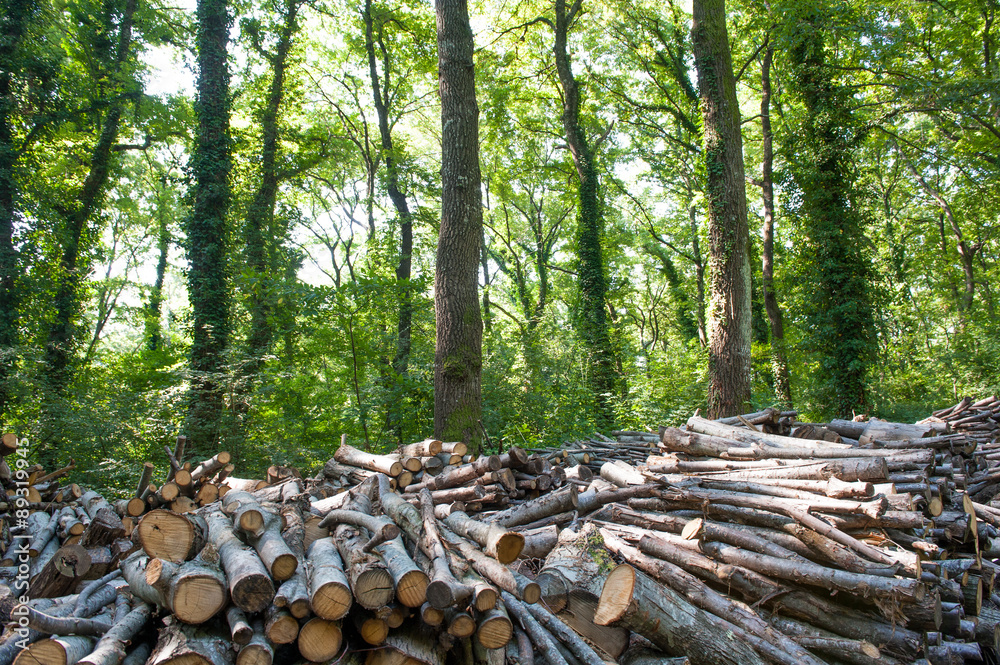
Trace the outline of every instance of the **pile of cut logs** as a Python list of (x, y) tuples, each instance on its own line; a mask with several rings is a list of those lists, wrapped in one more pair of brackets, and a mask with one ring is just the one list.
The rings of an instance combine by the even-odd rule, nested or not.
[(658, 432), (617, 432), (544, 450), (510, 449), (499, 455), (469, 456), (463, 444), (426, 440), (383, 456), (342, 444), (317, 476), (303, 479), (291, 469), (271, 467), (267, 480), (235, 482), (226, 453), (192, 466), (183, 462), (183, 443), (166, 452), (172, 474), (157, 488), (147, 465), (132, 499), (110, 504), (92, 491), (53, 496), (50, 477), (28, 505), (26, 522), (3, 527), (9, 566), (18, 562), (20, 542), (30, 541), (28, 592), (18, 589), (17, 566), (0, 569), (12, 591), (0, 610), (12, 623), (0, 646), (0, 664), (107, 665), (269, 665), (273, 662), (402, 663), (551, 663), (555, 665), (666, 663), (933, 663), (994, 662), (1000, 641), (1000, 596), (993, 592), (1000, 554), (1000, 508), (982, 499), (985, 488), (1000, 494), (1000, 446), (995, 439), (1000, 400), (962, 401), (917, 425), (881, 421), (798, 423), (794, 412), (767, 411), (716, 421), (693, 416), (683, 428), (664, 427)]

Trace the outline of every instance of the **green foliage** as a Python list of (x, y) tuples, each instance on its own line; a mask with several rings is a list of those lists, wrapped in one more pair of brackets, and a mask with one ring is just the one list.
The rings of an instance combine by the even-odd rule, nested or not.
[[(195, 103), (191, 85), (155, 99), (139, 91), (147, 61), (190, 60), (198, 16), (140, 2), (128, 66), (116, 70), (114, 55), (123, 2), (0, 0), (0, 88), (0, 169), (0, 205), (10, 193), (10, 246), (0, 237), (0, 344), (7, 425), (51, 449), (51, 464), (77, 459), (75, 481), (130, 490), (139, 460), (161, 461), (162, 446), (184, 431), (190, 385), (208, 382), (216, 401), (212, 436), (235, 453), (240, 476), (260, 475), (271, 464), (291, 464), (310, 472), (331, 456), (344, 432), (352, 443), (378, 450), (423, 438), (433, 431), (434, 317), (432, 283), (439, 214), (440, 127), (433, 8), (411, 0), (372, 3), (373, 44), (393, 141), (391, 155), (383, 148), (374, 106), (361, 5), (334, 0), (303, 5), (282, 83), (284, 97), (276, 122), (274, 198), (257, 229), (262, 262), (245, 243), (260, 190), (275, 61), (288, 2), (234, 3), (216, 29), (238, 27), (229, 53), (216, 52), (216, 75), (232, 72), (230, 93), (209, 105)], [(913, 421), (950, 400), (999, 391), (1000, 210), (996, 7), (947, 3), (784, 2), (771, 6), (733, 0), (728, 8), (749, 183), (760, 174), (760, 47), (767, 32), (775, 44), (772, 110), (776, 153), (775, 289), (783, 308), (796, 408), (811, 421), (863, 409), (870, 415)], [(586, 2), (569, 27), (568, 47), (579, 88), (579, 126), (593, 151), (593, 179), (581, 180), (565, 137), (563, 88), (554, 61), (551, 4), (481, 2), (473, 8), (487, 251), (480, 267), (484, 316), (483, 427), (493, 447), (548, 446), (601, 431), (677, 425), (706, 403), (707, 176), (688, 15), (681, 2)], [(121, 102), (121, 130), (111, 155), (107, 181), (81, 233), (68, 382), (60, 394), (38, 388), (64, 267), (67, 210), (76, 210), (111, 103)], [(752, 406), (767, 406), (773, 394), (768, 334), (757, 305), (753, 348)], [(403, 227), (389, 194), (388, 156), (413, 215), (412, 274), (398, 279)], [(413, 304), (408, 370), (395, 372), (400, 306), (409, 297)], [(592, 390), (595, 367), (615, 380), (601, 396), (611, 417), (600, 417)], [(259, 303), (271, 336), (265, 346), (248, 345)], [(748, 186), (751, 237), (759, 233), (759, 196)], [(607, 363), (594, 363), (594, 340), (610, 349)], [(201, 181), (209, 200), (183, 194)], [(601, 298), (588, 300), (577, 286), (589, 282)], [(225, 9), (223, 0), (205, 0), (202, 9)], [(229, 141), (221, 122), (233, 118)]]

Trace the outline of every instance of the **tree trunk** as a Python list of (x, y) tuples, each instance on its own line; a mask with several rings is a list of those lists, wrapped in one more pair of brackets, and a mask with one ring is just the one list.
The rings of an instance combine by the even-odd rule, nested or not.
[(800, 192), (800, 217), (804, 220), (806, 241), (812, 253), (808, 271), (813, 283), (806, 304), (809, 346), (815, 352), (823, 380), (816, 400), (828, 414), (850, 418), (855, 413), (864, 413), (869, 405), (868, 373), (879, 353), (871, 286), (876, 282), (867, 250), (871, 245), (865, 234), (866, 221), (855, 199), (853, 147), (863, 134), (853, 116), (852, 89), (836, 83), (826, 61), (826, 25), (831, 9), (817, 6), (817, 10), (797, 21), (788, 21), (789, 34), (782, 36), (794, 90), (806, 113), (796, 138), (787, 145), (794, 154), (790, 169)]
[(162, 314), (163, 288), (168, 261), (170, 242), (169, 212), (166, 208), (166, 176), (162, 175), (159, 180), (156, 191), (156, 212), (158, 219), (158, 235), (157, 244), (158, 256), (155, 281), (150, 293), (148, 302), (145, 307), (145, 326), (146, 348), (152, 352), (161, 349), (163, 343), (161, 318)]
[[(62, 396), (71, 381), (71, 364), (77, 339), (77, 321), (82, 303), (80, 288), (89, 269), (88, 261), (80, 262), (87, 225), (100, 207), (113, 165), (113, 147), (117, 139), (125, 104), (126, 91), (121, 89), (123, 83), (104, 81), (114, 96), (104, 117), (99, 137), (90, 155), (90, 167), (74, 205), (68, 207), (56, 206), (63, 225), (60, 231), (62, 247), (58, 280), (53, 299), (54, 317), (46, 339), (44, 362), (44, 375), (46, 386), (54, 396)], [(138, 0), (127, 0), (120, 21), (117, 50), (111, 70), (115, 75), (124, 78), (131, 48), (133, 19)], [(46, 464), (54, 453), (52, 447), (59, 440), (51, 430), (44, 435), (38, 459)], [(45, 417), (51, 423), (57, 419), (56, 413), (48, 413)]]
[[(405, 194), (400, 187), (399, 169), (391, 132), (388, 104), (391, 98), (390, 65), (390, 55), (381, 33), (384, 25), (380, 23), (377, 38), (375, 32), (375, 21), (372, 11), (372, 0), (366, 0), (363, 15), (365, 26), (365, 43), (374, 103), (386, 168), (386, 189), (398, 217), (400, 232), (399, 260), (396, 269), (396, 281), (398, 305), (396, 348), (392, 366), (395, 375), (396, 387), (390, 394), (397, 396), (401, 394), (402, 382), (407, 374), (411, 344), (411, 332), (413, 308), (413, 291), (411, 286), (413, 241), (413, 217)], [(396, 432), (397, 440), (402, 444), (402, 416), (397, 405), (399, 401), (397, 397), (392, 400), (387, 413), (387, 423), (390, 430)], [(381, 51), (384, 80), (380, 82), (375, 48), (376, 40)]]
[(611, 342), (608, 323), (607, 278), (602, 248), (604, 229), (604, 219), (600, 201), (600, 186), (594, 151), (580, 122), (580, 86), (573, 73), (567, 47), (569, 27), (580, 11), (579, 2), (567, 9), (565, 0), (555, 0), (555, 24), (554, 56), (563, 97), (562, 124), (579, 181), (578, 198), (578, 223), (576, 235), (578, 262), (578, 289), (580, 298), (578, 330), (589, 357), (587, 380), (596, 405), (595, 425), (598, 430), (609, 428), (614, 422), (611, 399), (618, 391), (615, 369), (616, 356)]
[(739, 110), (727, 31), (724, 0), (697, 0), (693, 6), (692, 36), (704, 124), (703, 140), (708, 182), (706, 189), (709, 208), (710, 266), (710, 297), (709, 336), (710, 340), (708, 405), (711, 419), (745, 412), (750, 396), (751, 324), (749, 242)]
[(266, 104), (260, 119), (262, 142), (260, 161), (260, 180), (248, 211), (246, 225), (247, 263), (257, 281), (251, 290), (250, 307), (251, 321), (247, 341), (247, 351), (250, 356), (246, 372), (252, 378), (262, 365), (262, 356), (270, 350), (273, 334), (268, 318), (271, 311), (270, 276), (275, 270), (273, 246), (278, 240), (274, 226), (274, 210), (279, 182), (278, 164), (280, 132), (279, 123), (284, 94), (284, 85), (287, 63), (297, 25), (297, 15), (301, 2), (297, 0), (287, 0), (284, 4), (284, 21), (280, 29), (275, 52), (268, 55), (272, 75)]
[(434, 436), (442, 440), (465, 441), (473, 452), (478, 451), (480, 441), (482, 345), (482, 321), (478, 297), (478, 265), (482, 233), (481, 182), (478, 145), (478, 106), (476, 101), (473, 56), (473, 36), (469, 21), (466, 0), (442, 0), (436, 4), (440, 92), (442, 108), (442, 204), (435, 277), (435, 308), (437, 327), (435, 362), (435, 403)]
[(785, 346), (782, 312), (774, 288), (774, 218), (775, 214), (773, 184), (773, 136), (770, 117), (771, 95), (771, 80), (770, 75), (774, 49), (769, 37), (762, 64), (761, 125), (763, 144), (762, 171), (762, 194), (764, 214), (764, 229), (762, 267), (762, 284), (765, 308), (770, 325), (771, 338), (770, 343), (775, 386), (775, 396), (786, 408), (791, 408), (792, 402), (790, 376)]
[(194, 182), (192, 194), (193, 206), (186, 220), (189, 298), (192, 308), (192, 340), (190, 360), (192, 375), (185, 429), (191, 441), (191, 451), (210, 455), (216, 448), (222, 429), (223, 387), (220, 382), (230, 335), (230, 303), (227, 270), (228, 228), (227, 219), (230, 197), (230, 162), (228, 43), (229, 20), (227, 0), (199, 0), (197, 7), (198, 96), (196, 105), (198, 124), (191, 169)]
[(39, 9), (39, 3), (34, 0), (10, 0), (2, 5), (5, 15), (5, 37), (0, 43), (0, 62), (4, 68), (0, 72), (0, 425), (4, 422), (10, 399), (8, 382), (16, 366), (16, 355), (13, 348), (18, 342), (19, 300), (18, 281), (23, 270), (14, 243), (14, 225), (19, 196), (17, 173), (20, 149), (15, 143), (13, 124), (18, 114), (17, 101), (13, 93), (15, 84), (16, 64), (21, 44), (28, 29), (29, 23)]

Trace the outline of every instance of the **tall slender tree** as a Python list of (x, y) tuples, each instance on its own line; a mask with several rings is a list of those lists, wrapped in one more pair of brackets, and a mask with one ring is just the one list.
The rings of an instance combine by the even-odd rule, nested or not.
[(192, 309), (193, 325), (190, 358), (191, 380), (188, 412), (185, 427), (192, 451), (208, 453), (215, 447), (221, 434), (223, 398), (220, 374), (223, 370), (230, 337), (230, 298), (227, 268), (228, 233), (227, 216), (230, 200), (230, 115), (228, 53), (229, 14), (226, 0), (199, 0), (197, 7), (197, 43), (198, 72), (196, 109), (198, 120), (194, 150), (190, 167), (193, 175), (192, 208), (185, 222), (188, 263), (188, 291)]
[[(363, 15), (365, 30), (365, 46), (382, 151), (386, 172), (386, 190), (396, 212), (400, 234), (399, 257), (395, 273), (398, 300), (396, 346), (391, 368), (397, 383), (402, 383), (408, 373), (410, 353), (412, 344), (413, 288), (411, 284), (413, 244), (413, 217), (406, 194), (402, 187), (398, 157), (390, 126), (390, 118), (394, 84), (392, 58), (383, 35), (385, 21), (376, 24), (372, 0), (365, 0)], [(396, 434), (398, 441), (402, 444), (402, 430), (401, 415), (397, 407), (398, 399), (394, 390), (387, 413), (387, 428)], [(379, 63), (383, 74), (379, 75)]]
[(733, 415), (744, 410), (750, 398), (751, 316), (751, 296), (748, 228), (740, 117), (727, 30), (725, 0), (694, 0), (692, 34), (704, 126), (703, 147), (707, 178), (710, 247), (709, 386), (708, 398), (710, 418)]
[(588, 378), (596, 409), (596, 426), (606, 428), (614, 423), (611, 397), (618, 392), (615, 357), (608, 323), (608, 282), (603, 250), (604, 217), (601, 205), (600, 179), (594, 153), (602, 139), (589, 139), (581, 121), (581, 88), (574, 74), (567, 44), (570, 28), (582, 10), (582, 0), (577, 0), (568, 8), (565, 0), (555, 0), (554, 57), (562, 94), (562, 124), (578, 179), (578, 205), (576, 239), (578, 262), (578, 289), (580, 301), (578, 316), (578, 329), (589, 358)]
[(762, 259), (762, 286), (765, 308), (770, 327), (770, 344), (775, 393), (775, 397), (790, 408), (792, 404), (790, 373), (785, 345), (783, 315), (774, 287), (774, 222), (775, 214), (773, 176), (773, 134), (770, 115), (772, 90), (771, 81), (771, 71), (774, 52), (773, 44), (768, 36), (761, 66), (761, 125), (763, 148), (761, 185), (764, 216), (764, 229)]
[(481, 414), (482, 320), (478, 296), (478, 269), (482, 231), (481, 179), (478, 144), (479, 107), (476, 100), (473, 53), (474, 43), (466, 0), (438, 0), (436, 7), (442, 127), (442, 190), (441, 219), (436, 261), (435, 290), (436, 335), (434, 433), (436, 438), (466, 441), (472, 450), (478, 450), (481, 439), (479, 423)]
[[(136, 97), (137, 85), (129, 72), (132, 55), (132, 32), (137, 0), (127, 0), (118, 17), (118, 38), (116, 46), (111, 52), (100, 87), (105, 90), (105, 98), (92, 101), (97, 104), (107, 104), (108, 108), (101, 123), (98, 137), (90, 153), (89, 166), (80, 190), (76, 196), (55, 206), (60, 220), (59, 239), (61, 247), (58, 281), (54, 298), (54, 319), (48, 333), (45, 351), (45, 377), (48, 389), (55, 395), (62, 394), (71, 379), (71, 364), (78, 336), (77, 323), (82, 304), (81, 288), (89, 271), (84, 245), (89, 224), (100, 209), (113, 166), (114, 151), (127, 101)], [(110, 27), (118, 13), (114, 7), (108, 6), (103, 20)]]
[(251, 382), (263, 363), (263, 358), (271, 349), (274, 333), (270, 318), (272, 311), (272, 284), (279, 270), (274, 258), (277, 253), (273, 245), (281, 239), (275, 238), (274, 217), (280, 179), (279, 166), (280, 121), (285, 98), (286, 76), (295, 35), (298, 29), (298, 14), (303, 0), (286, 0), (280, 4), (282, 13), (276, 46), (271, 53), (261, 45), (260, 35), (252, 31), (251, 40), (260, 54), (270, 64), (271, 78), (264, 106), (259, 115), (261, 142), (259, 179), (246, 216), (245, 235), (247, 264), (254, 278), (250, 294), (250, 327), (246, 342), (248, 359), (243, 372)]

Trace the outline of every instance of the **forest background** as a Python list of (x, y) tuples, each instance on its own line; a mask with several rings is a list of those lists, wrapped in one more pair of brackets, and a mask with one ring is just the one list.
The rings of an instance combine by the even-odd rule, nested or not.
[[(196, 11), (155, 0), (0, 0), (0, 414), (4, 427), (30, 439), (43, 462), (75, 460), (82, 482), (120, 487), (131, 483), (135, 461), (151, 459), (185, 427), (192, 386), (212, 385), (222, 411), (210, 437), (235, 455), (243, 477), (276, 463), (309, 468), (329, 458), (341, 435), (374, 450), (421, 439), (434, 432), (434, 268), (441, 208), (441, 134), (434, 8), (421, 0), (266, 0), (260, 3), (201, 0)], [(727, 8), (728, 36), (740, 111), (749, 221), (751, 398), (746, 410), (773, 404), (795, 406), (807, 421), (859, 413), (911, 422), (963, 394), (980, 395), (1000, 389), (1000, 321), (996, 315), (1000, 218), (1000, 65), (996, 56), (998, 0), (917, 1), (731, 0)], [(674, 425), (707, 404), (711, 294), (706, 157), (689, 6), (661, 0), (502, 1), (472, 2), (484, 223), (479, 275), (483, 336), (481, 429), (488, 445), (544, 446), (601, 431)], [(216, 192), (229, 206), (210, 229), (199, 225), (197, 185), (224, 167), (231, 173)], [(197, 104), (195, 77), (221, 42), (214, 65), (229, 88), (216, 110)], [(232, 120), (217, 163), (191, 158), (212, 111)], [(206, 342), (192, 333), (192, 299), (218, 303)], [(209, 258), (215, 272), (209, 287), (190, 268)], [(590, 171), (581, 168), (573, 138), (584, 138)], [(567, 122), (567, 89), (579, 100), (573, 125)], [(602, 293), (595, 316), (586, 283)]]

